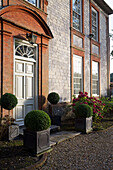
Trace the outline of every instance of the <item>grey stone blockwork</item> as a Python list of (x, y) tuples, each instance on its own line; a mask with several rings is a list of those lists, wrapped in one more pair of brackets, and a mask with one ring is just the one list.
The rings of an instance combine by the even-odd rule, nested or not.
[[(101, 77), (100, 81), (101, 85), (101, 95), (106, 96), (107, 94), (107, 54), (106, 37), (106, 17), (107, 15), (96, 5), (98, 4), (95, 4), (93, 0), (92, 3), (94, 3), (97, 8), (100, 10), (100, 31), (99, 29), (100, 33), (100, 48), (101, 64), (100, 71)], [(84, 25), (85, 41), (85, 91), (87, 91), (89, 95), (90, 93), (90, 41), (88, 37), (88, 35), (90, 32), (90, 21), (89, 4), (89, 0), (85, 0), (84, 7)]]
[(49, 49), (49, 92), (53, 92), (52, 91), (58, 92), (61, 98), (60, 101), (70, 101), (70, 0), (56, 0), (58, 1), (52, 0), (48, 0), (48, 14), (47, 21), (50, 28), (53, 34), (54, 38), (55, 39), (50, 40)]
[(107, 96), (107, 50), (106, 43), (107, 45), (106, 38), (106, 33), (105, 35), (106, 31), (106, 19), (104, 14), (102, 12), (100, 15), (100, 44), (101, 44), (100, 48), (101, 64), (101, 71), (100, 69), (101, 73), (101, 95), (106, 96)]
[(90, 24), (89, 19), (90, 21), (89, 5), (89, 0), (84, 0), (84, 27), (85, 41), (85, 91), (89, 93), (87, 94), (90, 95), (90, 43), (89, 36), (88, 36), (90, 32), (90, 27), (89, 22)]
[(108, 91), (107, 86), (107, 78), (108, 80), (107, 75), (107, 42), (106, 37), (107, 39), (106, 31), (107, 27), (106, 26), (106, 17), (108, 17), (108, 15), (104, 13), (102, 9), (98, 7), (96, 3), (93, 2), (95, 1), (92, 1), (99, 10), (100, 12), (100, 31), (99, 29), (100, 33), (100, 54), (101, 60), (100, 71), (101, 77), (100, 81), (101, 85), (101, 90), (100, 88), (101, 92), (102, 97), (103, 96), (107, 96), (107, 89)]
[[(70, 64), (70, 0), (48, 0), (48, 14), (47, 21), (50, 28), (53, 34), (54, 38), (54, 39), (50, 40), (49, 49), (49, 92), (54, 91), (58, 92), (61, 98), (60, 102), (61, 101), (70, 101), (71, 97), (70, 95), (71, 91), (70, 70), (71, 65)], [(101, 85), (101, 95), (107, 95), (107, 56), (106, 35), (106, 17), (107, 15), (92, 1), (98, 8), (100, 11), (100, 45), (101, 65), (101, 77), (100, 81)], [(90, 40), (88, 36), (90, 32), (90, 13), (89, 0), (84, 0), (84, 24), (85, 44), (85, 92), (86, 90), (90, 96)]]

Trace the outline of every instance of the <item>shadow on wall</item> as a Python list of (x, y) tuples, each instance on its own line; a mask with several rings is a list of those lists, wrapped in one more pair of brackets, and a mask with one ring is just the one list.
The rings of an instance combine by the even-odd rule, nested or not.
[(42, 95), (43, 96), (39, 96), (38, 99), (38, 108), (39, 110), (43, 110), (43, 111), (47, 112), (47, 102), (46, 97)]
[(110, 99), (112, 95), (113, 97), (113, 83), (111, 83), (110, 86)]
[(44, 96), (39, 96), (39, 100), (40, 106), (43, 106), (46, 102), (46, 97)]
[(67, 102), (67, 98), (66, 97), (64, 98), (60, 97), (59, 102), (64, 102), (62, 103)]
[(106, 89), (107, 93), (107, 96), (106, 93), (102, 95), (102, 93), (100, 97), (106, 97), (104, 98), (108, 97), (106, 98), (111, 98), (112, 95), (113, 97), (113, 85), (111, 88), (111, 84), (109, 89)]

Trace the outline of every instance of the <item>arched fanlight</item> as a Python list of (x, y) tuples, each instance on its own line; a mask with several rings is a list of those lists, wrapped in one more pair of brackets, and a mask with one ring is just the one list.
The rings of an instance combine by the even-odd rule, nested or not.
[(15, 55), (28, 58), (35, 58), (35, 49), (34, 48), (27, 45), (18, 45), (15, 50)]

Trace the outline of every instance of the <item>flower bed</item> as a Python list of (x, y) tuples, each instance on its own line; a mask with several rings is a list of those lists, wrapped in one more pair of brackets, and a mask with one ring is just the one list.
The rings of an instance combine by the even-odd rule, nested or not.
[(91, 108), (92, 106), (93, 112), (93, 120), (101, 119), (103, 118), (105, 105), (101, 100), (94, 97), (89, 97), (87, 92), (83, 93), (84, 92), (79, 92), (79, 94), (77, 98), (76, 99), (75, 95), (72, 101), (72, 105), (71, 105), (74, 113), (75, 111), (75, 107), (80, 104), (85, 104), (90, 106)]

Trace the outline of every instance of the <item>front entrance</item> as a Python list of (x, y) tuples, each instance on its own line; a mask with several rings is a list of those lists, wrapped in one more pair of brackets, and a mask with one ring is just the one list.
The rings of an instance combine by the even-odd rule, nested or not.
[(14, 80), (14, 91), (16, 96), (18, 100), (18, 105), (16, 106), (14, 116), (16, 121), (19, 125), (23, 125), (25, 116), (28, 112), (35, 109), (36, 108), (35, 103), (35, 72), (36, 54), (36, 46), (30, 45), (31, 44), (21, 42), (16, 40), (15, 43), (15, 57), (14, 64), (15, 62)]

